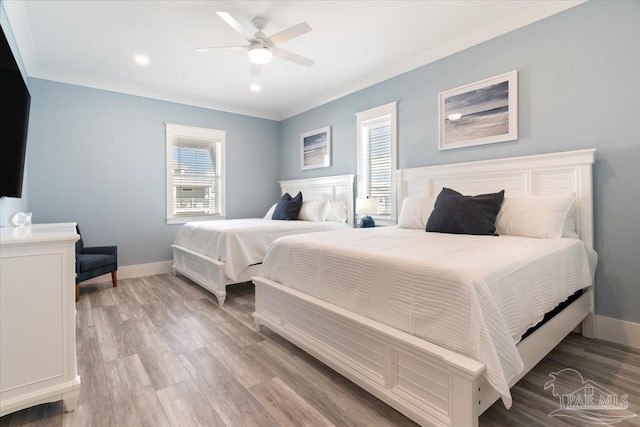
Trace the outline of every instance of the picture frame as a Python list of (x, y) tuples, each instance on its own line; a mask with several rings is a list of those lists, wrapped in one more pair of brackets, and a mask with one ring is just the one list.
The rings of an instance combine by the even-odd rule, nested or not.
[(517, 69), (509, 72), (439, 93), (439, 149), (444, 150), (516, 140), (518, 139), (518, 76)]
[(301, 134), (300, 145), (300, 155), (301, 169), (304, 170), (331, 166), (331, 127), (327, 126)]

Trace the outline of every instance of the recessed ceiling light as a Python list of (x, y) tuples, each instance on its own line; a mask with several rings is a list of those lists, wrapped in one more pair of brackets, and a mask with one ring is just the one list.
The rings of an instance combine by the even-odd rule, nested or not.
[(260, 92), (261, 90), (261, 86), (258, 84), (251, 84), (250, 89), (253, 92)]
[(141, 55), (137, 55), (134, 57), (134, 61), (138, 64), (143, 65), (148, 65), (149, 63), (149, 59), (147, 56)]

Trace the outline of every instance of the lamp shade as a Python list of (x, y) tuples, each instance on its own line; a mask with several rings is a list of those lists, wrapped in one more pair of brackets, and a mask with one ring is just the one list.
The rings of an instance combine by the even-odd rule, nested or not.
[(370, 215), (378, 213), (378, 199), (374, 198), (356, 198), (356, 213), (362, 215)]

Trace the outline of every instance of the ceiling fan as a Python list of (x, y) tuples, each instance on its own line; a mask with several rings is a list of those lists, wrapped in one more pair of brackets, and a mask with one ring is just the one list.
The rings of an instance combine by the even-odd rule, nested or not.
[(299, 24), (267, 37), (263, 30), (267, 28), (268, 21), (262, 17), (257, 17), (252, 20), (252, 24), (256, 27), (257, 32), (253, 35), (240, 24), (228, 12), (216, 12), (225, 22), (250, 43), (246, 45), (205, 47), (195, 49), (199, 52), (207, 52), (219, 49), (248, 49), (248, 54), (252, 64), (252, 74), (256, 74), (260, 72), (260, 66), (269, 63), (273, 55), (286, 60), (309, 67), (313, 65), (315, 61), (278, 47), (285, 42), (311, 31), (311, 27), (305, 22)]

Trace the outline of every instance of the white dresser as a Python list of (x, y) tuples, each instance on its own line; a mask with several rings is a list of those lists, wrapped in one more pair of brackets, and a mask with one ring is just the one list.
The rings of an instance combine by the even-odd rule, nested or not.
[(22, 227), (0, 227), (0, 416), (41, 403), (63, 400), (66, 411), (75, 410), (80, 392), (80, 378), (77, 373), (75, 325), (75, 243), (79, 237), (75, 231), (75, 223), (43, 224)]

